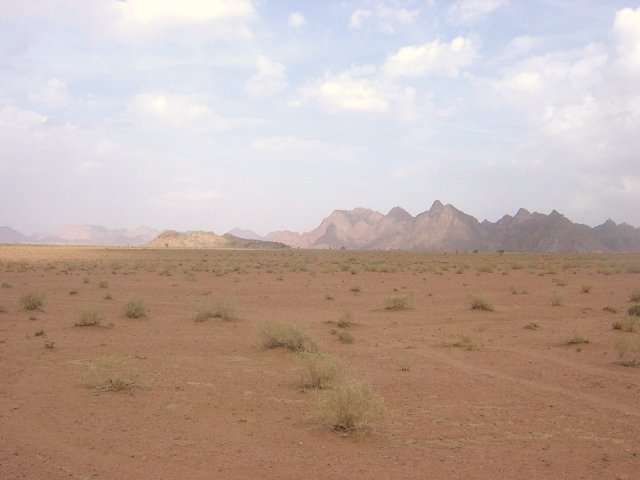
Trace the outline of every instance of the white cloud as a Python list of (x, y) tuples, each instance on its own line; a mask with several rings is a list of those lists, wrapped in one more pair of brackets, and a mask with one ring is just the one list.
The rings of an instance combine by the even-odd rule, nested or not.
[(306, 20), (304, 16), (301, 12), (294, 12), (289, 15), (288, 24), (290, 26), (295, 28), (299, 28), (305, 25), (306, 24)]
[(383, 67), (384, 73), (390, 76), (419, 77), (434, 74), (442, 74), (450, 76), (457, 76), (462, 68), (472, 64), (477, 54), (477, 48), (474, 41), (469, 38), (457, 37), (449, 43), (442, 43), (438, 40), (415, 46), (406, 46), (401, 48), (394, 54), (388, 57)]
[(349, 21), (349, 25), (348, 23), (350, 29), (358, 29), (362, 28), (364, 20), (365, 20), (371, 16), (370, 10), (358, 9), (351, 15)]
[(262, 56), (257, 59), (256, 65), (258, 72), (246, 82), (245, 89), (249, 95), (255, 98), (263, 98), (270, 97), (285, 90), (288, 84), (285, 75), (285, 67), (281, 64)]
[(635, 73), (640, 73), (640, 8), (634, 9), (626, 8), (617, 12), (614, 24), (614, 31), (618, 40), (617, 51), (619, 60), (623, 67)]
[(351, 162), (357, 160), (362, 153), (361, 149), (348, 145), (337, 144), (309, 138), (302, 138), (292, 135), (283, 135), (253, 139), (250, 145), (251, 149), (267, 154), (273, 155), (280, 160), (287, 159), (295, 161), (318, 162)]
[(450, 8), (448, 12), (448, 20), (457, 25), (470, 25), (478, 23), (482, 21), (490, 14), (496, 10), (508, 4), (510, 0), (457, 0)]
[(52, 78), (45, 85), (33, 91), (29, 94), (29, 98), (39, 104), (48, 107), (54, 108), (67, 106), (71, 98), (65, 82), (56, 78)]
[(540, 38), (527, 35), (523, 35), (514, 38), (505, 46), (503, 56), (507, 59), (513, 59), (529, 53), (539, 44)]

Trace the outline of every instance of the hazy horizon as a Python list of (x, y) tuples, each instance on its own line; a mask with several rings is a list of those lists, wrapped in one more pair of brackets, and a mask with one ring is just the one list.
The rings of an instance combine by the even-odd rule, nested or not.
[(574, 222), (597, 226), (608, 219), (640, 227), (640, 2), (629, 1), (397, 0), (356, 0), (317, 2), (230, 0), (96, 0), (88, 3), (71, 0), (0, 1), (0, 223), (29, 235), (69, 224), (131, 229), (144, 225), (156, 229), (228, 231), (238, 227), (262, 234), (277, 230), (310, 231), (335, 209), (369, 208), (384, 213), (399, 205), (415, 217), (438, 199), (470, 215), (493, 222), (522, 208), (547, 214), (554, 208)]

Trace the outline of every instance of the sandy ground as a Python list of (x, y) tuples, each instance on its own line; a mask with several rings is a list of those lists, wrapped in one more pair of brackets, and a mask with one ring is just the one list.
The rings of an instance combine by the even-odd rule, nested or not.
[[(640, 333), (612, 330), (613, 321), (624, 319), (632, 292), (640, 290), (640, 256), (623, 255), (500, 255), (285, 251), (206, 251), (0, 246), (0, 435), (0, 479), (50, 479), (375, 478), (486, 479), (495, 478), (640, 479), (640, 368), (619, 365), (616, 344), (622, 337), (640, 343)], [(333, 388), (353, 379), (367, 381), (384, 399), (389, 411), (367, 431), (348, 436), (334, 432), (316, 410), (318, 391), (299, 387), (303, 361), (293, 352), (260, 349), (259, 325), (268, 320), (294, 325), (308, 333), (342, 368)], [(98, 392), (88, 387), (90, 369), (104, 360), (125, 363), (144, 388)], [(235, 307), (235, 319), (195, 322), (196, 307), (221, 301)], [(148, 316), (134, 320), (123, 316), (123, 304), (134, 295), (148, 304)], [(354, 343), (341, 343), (332, 331), (345, 312), (352, 317)], [(75, 327), (79, 312), (89, 306), (104, 315), (103, 326)], [(34, 290), (46, 295), (43, 310), (24, 311), (20, 297)], [(383, 308), (390, 295), (408, 299), (411, 308), (399, 312)], [(476, 295), (493, 304), (494, 311), (471, 310), (470, 299)], [(569, 345), (565, 342), (579, 335), (589, 343)], [(464, 336), (470, 348), (454, 347)], [(534, 322), (538, 329), (523, 328)]]

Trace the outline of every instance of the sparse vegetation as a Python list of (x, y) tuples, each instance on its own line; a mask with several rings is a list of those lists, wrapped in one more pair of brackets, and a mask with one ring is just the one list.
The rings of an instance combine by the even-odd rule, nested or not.
[(640, 316), (640, 305), (634, 305), (627, 310), (628, 315), (635, 316)]
[(630, 296), (630, 301), (633, 302), (640, 302), (640, 290), (635, 290)]
[(343, 330), (341, 330), (337, 332), (337, 337), (342, 343), (346, 343), (350, 344), (354, 342), (354, 338), (352, 334), (347, 331)]
[(480, 297), (473, 297), (470, 301), (472, 311), (473, 310), (490, 311), (494, 311), (494, 307), (487, 301), (484, 299)]
[(105, 280), (101, 280), (98, 285), (100, 289), (105, 289), (109, 287), (109, 282)]
[(564, 343), (567, 345), (573, 345), (588, 344), (589, 342), (590, 341), (580, 334), (576, 332), (575, 332), (573, 336), (565, 341)]
[(406, 310), (411, 308), (411, 297), (408, 295), (393, 295), (386, 297), (384, 306), (385, 310), (389, 310), (396, 311)]
[(95, 326), (100, 325), (103, 319), (103, 315), (96, 309), (92, 308), (85, 308), (79, 312), (78, 317), (74, 325), (77, 326)]
[(563, 297), (557, 294), (553, 294), (551, 298), (551, 305), (555, 307), (563, 305)]
[(75, 288), (74, 288), (69, 291), (69, 295), (76, 295), (78, 294), (78, 290)]
[(444, 347), (459, 348), (469, 351), (477, 350), (479, 348), (471, 336), (463, 335), (457, 340), (453, 342), (443, 344)]
[(592, 285), (586, 284), (584, 285), (582, 285), (581, 289), (582, 293), (590, 293), (592, 290)]
[(197, 322), (202, 322), (214, 318), (226, 321), (234, 321), (236, 318), (236, 311), (235, 307), (232, 303), (225, 300), (220, 300), (209, 305), (201, 306), (196, 307), (197, 313), (193, 320)]
[(537, 330), (539, 329), (539, 325), (537, 323), (533, 322), (531, 322), (523, 327), (524, 329), (533, 330)]
[(136, 297), (132, 297), (125, 303), (123, 311), (125, 317), (130, 318), (141, 318), (147, 316), (147, 307), (144, 301), (140, 298)]
[(623, 319), (615, 321), (611, 327), (616, 330), (620, 330), (626, 332), (633, 332), (638, 330), (638, 324), (640, 323), (640, 319), (638, 317), (627, 315)]
[(302, 374), (301, 385), (304, 388), (308, 388), (323, 389), (328, 387), (330, 383), (334, 380), (339, 371), (339, 366), (336, 361), (326, 355), (319, 353), (307, 353), (300, 353), (304, 366)]
[(605, 306), (604, 308), (603, 306), (603, 311), (615, 314), (619, 312), (618, 311), (615, 307), (609, 306)]
[(347, 311), (342, 314), (342, 315), (338, 320), (336, 323), (336, 326), (343, 329), (348, 328), (353, 325), (353, 315), (351, 312)]
[(367, 383), (356, 381), (351, 381), (332, 390), (325, 391), (318, 398), (318, 406), (322, 419), (335, 431), (346, 435), (356, 432), (370, 430), (374, 423), (384, 418), (387, 410), (383, 398)]
[(104, 295), (103, 299), (108, 300), (112, 300), (112, 296), (111, 293), (108, 292), (108, 293)]
[(318, 349), (316, 344), (311, 337), (294, 327), (290, 325), (269, 321), (262, 324), (259, 328), (259, 334), (261, 338), (261, 346), (266, 349), (281, 348), (294, 352), (316, 352)]
[(44, 294), (38, 291), (31, 291), (26, 293), (21, 296), (20, 302), (25, 311), (33, 311), (38, 310), (42, 311), (44, 304), (45, 298)]
[(618, 363), (625, 366), (640, 367), (640, 337), (631, 338), (626, 336), (621, 338), (616, 341), (615, 345), (618, 355)]
[(143, 385), (140, 381), (138, 372), (131, 364), (122, 358), (105, 357), (92, 360), (88, 365), (88, 370), (85, 377), (85, 384), (96, 393), (108, 391), (113, 391), (130, 390), (143, 387)]
[(12, 285), (11, 284), (7, 282), (3, 282), (1, 286), (3, 288), (12, 288)]

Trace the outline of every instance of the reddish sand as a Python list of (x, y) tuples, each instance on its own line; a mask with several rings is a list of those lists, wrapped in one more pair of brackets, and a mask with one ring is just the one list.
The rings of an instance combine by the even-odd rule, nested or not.
[[(1, 246), (0, 255), (0, 369), (0, 479), (58, 479), (369, 478), (490, 479), (495, 478), (640, 479), (640, 368), (620, 366), (615, 342), (623, 336), (640, 342), (640, 333), (612, 330), (612, 322), (623, 319), (632, 293), (640, 290), (640, 256), (625, 255), (500, 255), (287, 251), (205, 251)], [(259, 348), (258, 326), (267, 319), (300, 326), (343, 367), (336, 385), (351, 379), (367, 380), (385, 400), (389, 413), (368, 432), (343, 437), (320, 420), (315, 407), (317, 392), (299, 388), (301, 361), (294, 353)], [(87, 366), (103, 357), (118, 357), (138, 371), (145, 388), (95, 393), (86, 384)], [(195, 306), (214, 300), (223, 300), (236, 306), (237, 320), (194, 322)], [(79, 311), (87, 305), (98, 309), (113, 328), (73, 326)], [(352, 313), (354, 344), (341, 343), (331, 331), (344, 311)], [(149, 304), (147, 318), (126, 319), (121, 310), (129, 296), (139, 296)], [(21, 307), (20, 296), (34, 289), (46, 294), (44, 311), (27, 312)], [(401, 311), (383, 309), (389, 295), (410, 295), (411, 309)], [(470, 299), (476, 294), (493, 304), (495, 311), (471, 310)], [(451, 347), (463, 336), (468, 336), (476, 349)], [(567, 346), (566, 341), (579, 334), (590, 343)], [(551, 305), (556, 294), (561, 305)], [(602, 311), (608, 305), (618, 313)], [(533, 322), (536, 330), (522, 328)]]

